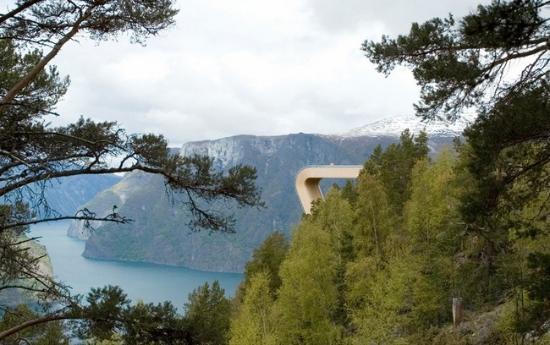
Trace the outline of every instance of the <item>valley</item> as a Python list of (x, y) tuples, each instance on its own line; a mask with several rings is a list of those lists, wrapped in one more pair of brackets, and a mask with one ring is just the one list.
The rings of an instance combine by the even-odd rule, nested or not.
[[(134, 220), (128, 224), (116, 224), (112, 223), (94, 224), (94, 232), (89, 232), (80, 221), (71, 222), (67, 235), (87, 241), (83, 255), (87, 258), (161, 264), (215, 272), (242, 272), (252, 252), (268, 235), (278, 230), (290, 238), (294, 226), (300, 221), (301, 210), (294, 186), (294, 181), (299, 170), (308, 165), (337, 164), (363, 164), (377, 144), (384, 147), (399, 140), (400, 132), (411, 126), (416, 133), (424, 129), (428, 134), (431, 154), (435, 154), (443, 147), (452, 144), (452, 140), (459, 134), (466, 122), (447, 127), (439, 123), (435, 125), (425, 124), (413, 117), (384, 119), (340, 135), (306, 134), (302, 133), (268, 137), (244, 135), (212, 140), (185, 143), (179, 150), (180, 155), (207, 155), (212, 158), (217, 169), (224, 170), (239, 164), (256, 166), (258, 177), (256, 182), (261, 191), (266, 208), (239, 208), (229, 203), (218, 202), (208, 206), (215, 210), (236, 217), (235, 233), (230, 234), (205, 231), (193, 231), (189, 225), (191, 216), (182, 204), (186, 198), (168, 192), (161, 177), (139, 172), (129, 173), (118, 183), (98, 194), (83, 206), (103, 216), (109, 214), (115, 205), (121, 214)], [(324, 181), (322, 185), (327, 191), (335, 181)], [(391, 129), (381, 133), (380, 127)]]

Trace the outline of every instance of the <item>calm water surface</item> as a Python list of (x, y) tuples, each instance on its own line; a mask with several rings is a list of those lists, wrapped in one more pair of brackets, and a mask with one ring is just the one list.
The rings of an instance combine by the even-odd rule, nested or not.
[(86, 293), (93, 287), (101, 287), (109, 284), (120, 286), (133, 301), (142, 300), (146, 302), (156, 302), (171, 301), (177, 308), (182, 308), (187, 299), (188, 294), (194, 289), (205, 282), (211, 282), (218, 280), (228, 296), (233, 296), (236, 288), (242, 278), (242, 274), (205, 272), (188, 269), (151, 264), (118, 262), (87, 259), (81, 256), (86, 242), (66, 237), (66, 230), (69, 224), (63, 223), (39, 225), (31, 227), (31, 236), (41, 236), (40, 243), (46, 246), (52, 262), (55, 277), (73, 288), (73, 292), (82, 294)]

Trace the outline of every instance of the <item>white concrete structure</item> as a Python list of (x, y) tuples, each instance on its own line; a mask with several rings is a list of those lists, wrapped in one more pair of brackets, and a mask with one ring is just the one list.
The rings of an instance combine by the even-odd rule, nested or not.
[(338, 165), (326, 165), (324, 166), (318, 166), (306, 167), (299, 172), (296, 178), (296, 190), (305, 214), (310, 214), (312, 202), (323, 197), (319, 184), (322, 178), (344, 179), (354, 179), (358, 177), (363, 166), (359, 165), (348, 166)]

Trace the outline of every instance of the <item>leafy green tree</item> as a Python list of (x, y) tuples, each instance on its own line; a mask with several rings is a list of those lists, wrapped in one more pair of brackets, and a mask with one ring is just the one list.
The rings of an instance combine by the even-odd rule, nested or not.
[(379, 265), (376, 259), (369, 257), (362, 257), (349, 264), (346, 274), (346, 279), (348, 286), (348, 293), (347, 297), (353, 332), (351, 337), (354, 344), (403, 344), (405, 336), (413, 332), (408, 327), (410, 320), (408, 310), (411, 293), (410, 287), (415, 278), (415, 271), (409, 257), (403, 256), (388, 258), (383, 270)]
[[(343, 278), (346, 265), (353, 255), (352, 241), (352, 211), (350, 206), (338, 190), (332, 190), (327, 196), (326, 200), (314, 206), (313, 215), (304, 219), (300, 228), (296, 230), (293, 240), (294, 249), (288, 251), (286, 242), (280, 234), (269, 238), (256, 251), (253, 259), (247, 266), (246, 274), (247, 288), (232, 328), (233, 342), (238, 343), (289, 343), (302, 342), (311, 343), (337, 341), (341, 340), (341, 332), (347, 323), (347, 316), (345, 304), (345, 283)], [(270, 320), (276, 320), (271, 327), (272, 332), (258, 331), (259, 319), (264, 320), (265, 316), (259, 317), (260, 310), (265, 315), (269, 302), (265, 300), (264, 308), (252, 303), (248, 296), (253, 281), (256, 277), (261, 274), (257, 281), (265, 285), (265, 280), (269, 281), (270, 293), (260, 299), (257, 294), (262, 290), (256, 290), (251, 297), (263, 302), (267, 297), (276, 299)], [(273, 282), (270, 275), (273, 270), (279, 274), (282, 284), (277, 291), (273, 291)], [(320, 287), (315, 285), (317, 278), (311, 277), (310, 269), (315, 269), (322, 278)], [(266, 265), (266, 262), (273, 262), (273, 257), (277, 258), (276, 265)], [(315, 254), (318, 249), (325, 256), (320, 258)], [(261, 309), (255, 312), (251, 311), (252, 307)]]
[(458, 239), (458, 233), (464, 229), (459, 212), (460, 200), (462, 190), (457, 180), (457, 160), (452, 152), (446, 150), (439, 154), (433, 163), (424, 160), (418, 161), (413, 170), (411, 184), (411, 196), (405, 207), (404, 213), (405, 227), (415, 251), (424, 253), (426, 249), (432, 249), (438, 253), (451, 256), (459, 250)]
[(43, 335), (36, 340), (35, 345), (69, 345), (70, 341), (64, 331), (64, 329), (61, 323), (55, 324), (48, 324), (45, 331)]
[(79, 0), (67, 2), (53, 1), (32, 0), (14, 2), (5, 13), (0, 14), (0, 40), (10, 40), (19, 46), (26, 46), (48, 48), (48, 53), (43, 56), (34, 64), (27, 69), (22, 77), (16, 76), (15, 81), (8, 89), (2, 91), (1, 108), (26, 107), (26, 102), (21, 103), (23, 92), (29, 91), (28, 86), (34, 82), (49, 62), (57, 55), (64, 45), (78, 35), (86, 35), (95, 40), (103, 40), (116, 37), (124, 33), (130, 34), (133, 41), (140, 42), (173, 24), (173, 19), (178, 11), (174, 9), (172, 0), (165, 0), (150, 2), (132, 0), (123, 2), (113, 0), (101, 1), (91, 1)]
[(107, 341), (122, 342), (129, 345), (154, 344), (162, 345), (173, 344), (179, 344), (183, 345), (192, 344), (193, 338), (190, 327), (186, 319), (182, 316), (177, 314), (176, 308), (169, 302), (155, 304), (139, 302), (124, 309), (122, 318), (123, 326), (121, 329), (115, 329), (115, 332), (109, 337), (99, 338)]
[(323, 202), (313, 212), (313, 218), (315, 222), (331, 235), (331, 241), (335, 252), (337, 256), (336, 265), (336, 273), (334, 279), (334, 284), (337, 290), (337, 298), (334, 310), (331, 316), (334, 323), (345, 328), (348, 326), (349, 322), (345, 297), (347, 287), (345, 280), (345, 275), (347, 264), (355, 257), (354, 243), (354, 224), (353, 209), (343, 193), (333, 188), (328, 194)]
[(441, 325), (450, 320), (450, 314), (449, 301), (454, 297), (462, 297), (460, 287), (456, 280), (456, 274), (454, 258), (461, 250), (460, 234), (464, 232), (464, 226), (460, 216), (459, 210), (461, 187), (457, 183), (456, 160), (451, 152), (443, 151), (432, 164), (424, 160), (418, 162), (413, 171), (411, 187), (411, 197), (405, 208), (405, 228), (407, 232), (409, 260), (415, 265), (410, 268), (415, 272), (416, 277), (411, 286), (413, 304), (410, 309), (412, 324), (419, 330)]
[[(357, 194), (356, 185), (351, 181), (346, 181), (346, 183), (342, 189), (341, 191), (342, 193), (342, 197), (347, 200), (350, 204), (350, 205), (354, 206), (357, 200)], [(381, 146), (377, 146), (378, 149)]]
[(194, 290), (189, 296), (188, 303), (185, 304), (185, 318), (188, 324), (190, 330), (192, 343), (201, 344), (222, 345), (227, 343), (231, 312), (231, 306), (230, 301), (226, 298), (224, 289), (220, 287), (218, 281), (214, 281), (211, 286), (207, 283)]
[[(24, 331), (18, 334), (14, 334), (4, 339), (2, 344), (9, 345), (18, 345), (24, 343), (30, 343), (44, 345), (69, 345), (69, 338), (64, 333), (62, 324), (58, 322), (53, 322), (48, 324), (25, 329)], [(0, 322), (0, 332), (16, 326), (24, 322), (30, 321), (38, 317), (38, 315), (25, 305), (20, 305), (15, 308), (4, 313), (3, 318)]]
[(356, 255), (357, 257), (375, 256), (380, 260), (386, 259), (387, 241), (390, 236), (393, 236), (397, 228), (399, 218), (391, 207), (389, 199), (381, 182), (376, 178), (366, 174), (362, 174), (359, 179), (357, 188), (358, 192), (357, 202), (355, 212), (356, 224), (354, 228), (353, 239)]
[(365, 164), (363, 174), (368, 174), (378, 179), (383, 185), (390, 202), (396, 214), (401, 214), (403, 206), (409, 195), (408, 187), (413, 166), (420, 159), (427, 158), (428, 153), (427, 136), (425, 132), (421, 132), (415, 136), (407, 129), (401, 133), (399, 142), (390, 145), (383, 151), (379, 145), (374, 151), (373, 154)]
[[(394, 66), (402, 64), (410, 66), (421, 88), (421, 101), (416, 106), (418, 115), (429, 120), (445, 117), (455, 119), (467, 108), (475, 107), (479, 115), (476, 122), (464, 133), (471, 146), (468, 168), (478, 182), (478, 190), (466, 198), (463, 213), (465, 220), (472, 224), (472, 232), (491, 226), (489, 218), (500, 200), (516, 179), (524, 178), (531, 182), (534, 194), (543, 185), (548, 185), (546, 169), (550, 160), (548, 140), (548, 103), (549, 95), (548, 72), (550, 28), (544, 10), (548, 3), (540, 0), (521, 0), (517, 1), (494, 1), (490, 4), (478, 6), (477, 11), (456, 21), (452, 16), (445, 19), (435, 18), (422, 24), (413, 23), (409, 35), (402, 35), (393, 40), (384, 36), (381, 42), (366, 41), (363, 48), (370, 60), (375, 63), (381, 72), (390, 73)], [(507, 66), (516, 62), (522, 73), (509, 74)]]
[(257, 274), (261, 272), (267, 273), (270, 282), (269, 287), (270, 294), (274, 297), (281, 284), (281, 279), (279, 275), (280, 266), (288, 251), (288, 241), (282, 233), (278, 232), (274, 232), (266, 238), (260, 246), (254, 250), (251, 260), (245, 265), (244, 280), (239, 289), (239, 294), (238, 299), (244, 297), (245, 292), (250, 284), (250, 280)]
[[(549, 30), (548, 20), (544, 16), (544, 8), (549, 4), (541, 0), (521, 0), (517, 1), (494, 1), (486, 5), (479, 5), (476, 11), (458, 20), (451, 15), (446, 18), (434, 18), (421, 24), (413, 23), (408, 34), (392, 38), (383, 35), (381, 42), (365, 41), (362, 47), (367, 56), (377, 66), (377, 70), (388, 75), (398, 64), (412, 67), (415, 78), (421, 87), (420, 102), (415, 105), (418, 115), (427, 119), (434, 119), (440, 117), (456, 118), (464, 108), (472, 106), (484, 107), (491, 104), (494, 99), (502, 99), (515, 90), (526, 88), (542, 79), (546, 79)], [(508, 81), (502, 78), (507, 72), (504, 67), (526, 57), (534, 57), (524, 64), (523, 72), (510, 77), (515, 79)]]
[(418, 161), (411, 172), (410, 197), (404, 208), (403, 225), (398, 225), (401, 218), (393, 215), (381, 184), (369, 175), (362, 175), (359, 182), (359, 195), (356, 215), (358, 232), (354, 241), (360, 248), (356, 259), (347, 266), (346, 279), (348, 287), (347, 298), (353, 326), (356, 330), (353, 340), (359, 343), (388, 343), (419, 342), (417, 337), (432, 328), (449, 321), (450, 312), (449, 303), (453, 292), (457, 292), (453, 285), (453, 258), (460, 248), (455, 240), (460, 226), (458, 208), (459, 199), (455, 182), (455, 160), (449, 152), (444, 152), (432, 163), (425, 159)]
[(284, 262), (281, 270), (282, 284), (275, 307), (275, 316), (278, 321), (275, 334), (282, 344), (334, 344), (340, 336), (340, 329), (332, 320), (331, 316), (335, 311), (338, 298), (338, 291), (334, 283), (337, 272), (335, 253), (331, 249), (330, 236), (313, 224), (302, 224), (295, 234), (297, 242), (291, 246), (288, 259)]
[(276, 344), (273, 332), (274, 326), (278, 320), (273, 320), (272, 309), (274, 300), (273, 299), (270, 286), (272, 282), (271, 278), (267, 272), (263, 271), (259, 271), (250, 278), (247, 293), (236, 316), (231, 320), (230, 338), (229, 345), (245, 345), (252, 344), (261, 345)]

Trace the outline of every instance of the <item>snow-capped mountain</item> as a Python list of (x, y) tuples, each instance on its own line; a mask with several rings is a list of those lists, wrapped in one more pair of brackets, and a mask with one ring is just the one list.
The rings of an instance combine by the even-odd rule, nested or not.
[(366, 125), (341, 134), (341, 136), (348, 137), (371, 136), (369, 137), (386, 136), (399, 136), (402, 131), (408, 128), (412, 133), (417, 133), (424, 129), (429, 136), (450, 137), (454, 137), (459, 136), (467, 125), (471, 123), (475, 118), (471, 114), (460, 118), (454, 122), (444, 121), (437, 121), (423, 122), (420, 118), (414, 116), (407, 116), (388, 118), (373, 122)]

